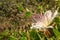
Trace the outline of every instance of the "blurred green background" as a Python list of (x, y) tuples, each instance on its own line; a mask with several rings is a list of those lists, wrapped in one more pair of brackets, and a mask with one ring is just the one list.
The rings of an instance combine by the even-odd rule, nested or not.
[[(0, 0), (0, 40), (60, 40), (60, 0)], [(58, 16), (52, 21), (56, 23), (56, 25), (54, 29), (53, 30), (53, 31), (55, 35), (55, 36), (50, 38), (46, 37), (43, 33), (33, 29), (33, 30), (30, 29), (31, 25), (30, 18), (31, 14), (36, 13), (41, 13), (42, 12), (43, 13), (49, 9), (54, 8), (56, 5), (59, 9), (58, 10)]]

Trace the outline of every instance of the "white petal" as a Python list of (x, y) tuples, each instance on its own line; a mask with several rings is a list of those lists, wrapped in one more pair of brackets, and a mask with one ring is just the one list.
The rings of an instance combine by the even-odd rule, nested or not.
[(52, 18), (53, 19), (57, 16), (58, 12), (56, 9)]
[(46, 28), (53, 28), (53, 26), (49, 26)]
[(49, 10), (45, 12), (44, 17), (45, 15), (47, 19), (51, 19), (52, 12), (50, 11), (52, 10)]

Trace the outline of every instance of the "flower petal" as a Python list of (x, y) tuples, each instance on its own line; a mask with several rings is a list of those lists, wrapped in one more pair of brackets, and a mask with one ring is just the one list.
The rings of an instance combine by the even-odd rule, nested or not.
[(49, 10), (45, 12), (44, 17), (45, 15), (47, 19), (51, 19), (52, 17), (51, 18), (52, 14), (51, 10)]
[[(51, 10), (49, 10), (45, 12), (44, 17), (45, 15), (47, 19), (52, 19), (53, 20), (56, 16), (58, 13), (58, 11), (56, 9), (54, 13), (51, 12)], [(52, 15), (53, 15), (53, 16), (52, 17)]]
[(52, 18), (53, 19), (58, 15), (58, 11), (56, 9)]
[(34, 19), (37, 23), (37, 21), (41, 21), (43, 16), (39, 14), (34, 14), (32, 15), (32, 19)]

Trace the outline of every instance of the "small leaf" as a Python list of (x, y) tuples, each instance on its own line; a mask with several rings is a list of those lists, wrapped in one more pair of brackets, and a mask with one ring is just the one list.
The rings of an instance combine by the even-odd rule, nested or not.
[(22, 5), (18, 3), (17, 6), (20, 11), (23, 11), (24, 9)]
[(20, 37), (20, 39), (18, 40), (27, 40), (27, 37)]
[(33, 30), (31, 31), (30, 32), (31, 39), (32, 38), (35, 40), (40, 40), (40, 39), (36, 31), (35, 30)]
[(59, 33), (58, 28), (54, 29), (53, 30), (56, 36), (57, 37), (59, 38), (60, 36), (60, 31)]
[(0, 35), (4, 35), (5, 36), (9, 35), (9, 30), (6, 29), (6, 30), (1, 33), (0, 34)]
[(8, 38), (8, 40), (15, 40), (17, 39), (13, 36), (11, 34)]
[(27, 7), (26, 9), (25, 17), (26, 15), (26, 17), (30, 17), (31, 15), (31, 13)]
[(0, 36), (0, 39), (4, 37), (2, 36)]
[(15, 36), (16, 37), (18, 33), (19, 32), (13, 32), (13, 36)]
[(24, 37), (26, 36), (26, 33), (22, 31), (19, 31), (19, 34)]
[(31, 14), (31, 13), (27, 11), (25, 15), (27, 16), (25, 17), (29, 17)]

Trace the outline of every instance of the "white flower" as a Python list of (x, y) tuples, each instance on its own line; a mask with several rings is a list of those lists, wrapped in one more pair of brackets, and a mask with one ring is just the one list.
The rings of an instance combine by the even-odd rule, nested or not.
[(51, 10), (47, 10), (49, 11), (46, 11), (44, 15), (37, 14), (33, 14), (32, 17), (36, 22), (32, 23), (32, 25), (31, 29), (37, 29), (44, 30), (46, 28), (54, 28), (52, 26), (48, 26), (53, 20), (56, 16), (58, 13), (58, 11), (56, 9), (54, 13), (51, 12)]

